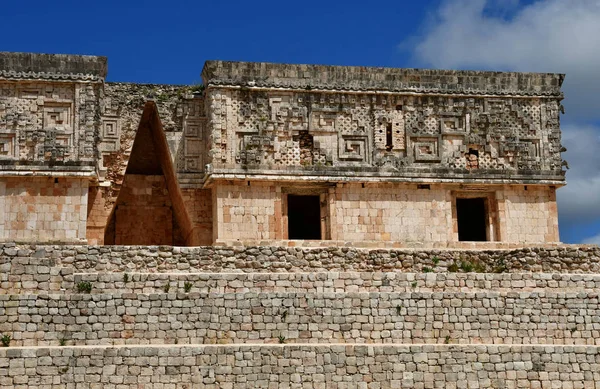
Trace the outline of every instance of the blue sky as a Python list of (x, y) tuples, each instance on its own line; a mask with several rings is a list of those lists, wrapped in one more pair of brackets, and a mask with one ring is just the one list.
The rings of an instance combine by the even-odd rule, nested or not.
[(142, 2), (120, 1), (86, 2), (65, 1), (53, 2), (33, 1), (24, 6), (16, 2), (3, 3), (3, 14), (15, 15), (2, 23), (0, 30), (15, 39), (1, 41), (1, 49), (7, 51), (42, 51), (104, 55), (109, 57), (109, 80), (157, 83), (187, 83), (198, 81), (204, 61), (211, 59), (376, 66), (411, 66), (411, 60), (396, 47), (403, 38), (413, 33), (427, 13), (427, 2), (378, 1), (376, 7), (362, 1), (329, 2), (308, 0), (299, 2), (265, 1), (206, 1), (149, 1)]
[(33, 0), (26, 2), (3, 2), (0, 51), (21, 51), (102, 55), (109, 57), (109, 81), (184, 84), (198, 83), (204, 61), (210, 59), (346, 65), (565, 72), (566, 115), (562, 118), (563, 142), (569, 150), (563, 157), (569, 161), (568, 186), (558, 191), (561, 234), (561, 240), (571, 243), (581, 242), (600, 243), (600, 100), (596, 96), (600, 91), (600, 5), (597, 0), (497, 0), (343, 1), (309, 1), (293, 2), (271, 1), (143, 1), (108, 1), (98, 2)]

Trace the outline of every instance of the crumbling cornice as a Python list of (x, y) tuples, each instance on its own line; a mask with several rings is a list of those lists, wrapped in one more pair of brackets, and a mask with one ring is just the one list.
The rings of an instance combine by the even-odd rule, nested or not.
[(107, 58), (100, 56), (70, 55), (60, 54), (21, 53), (5, 52), (0, 52), (0, 79), (9, 80), (38, 80), (61, 81), (103, 82), (107, 74)]
[(313, 90), (317, 89), (345, 92), (352, 91), (433, 94), (443, 94), (548, 97), (564, 98), (560, 89), (564, 78), (564, 74), (546, 73), (531, 73), (426, 69), (413, 69), (343, 66), (305, 65), (222, 61), (207, 61), (204, 66), (202, 76), (206, 86), (225, 86), (281, 88)]

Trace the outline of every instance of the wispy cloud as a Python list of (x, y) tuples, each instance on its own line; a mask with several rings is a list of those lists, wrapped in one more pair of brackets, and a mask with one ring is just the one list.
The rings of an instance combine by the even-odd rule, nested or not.
[(418, 61), (432, 67), (502, 69), (524, 71), (568, 73), (565, 84), (567, 113), (579, 118), (594, 117), (600, 108), (600, 99), (595, 98), (600, 88), (598, 69), (600, 62), (600, 41), (598, 37), (600, 22), (600, 2), (596, 0), (579, 0), (575, 1), (557, 0), (538, 1), (530, 5), (523, 6), (510, 13), (511, 17), (503, 17), (487, 10), (499, 8), (504, 2), (500, 0), (447, 0), (429, 22), (422, 36), (418, 37), (413, 53)]
[(578, 222), (589, 222), (600, 218), (600, 129), (594, 126), (562, 125), (563, 139), (562, 143), (569, 149), (563, 156), (569, 161), (570, 169), (567, 174), (567, 186), (557, 190), (561, 222), (573, 223)]
[(589, 244), (593, 244), (600, 245), (600, 234), (597, 235), (592, 237), (584, 240), (583, 243)]

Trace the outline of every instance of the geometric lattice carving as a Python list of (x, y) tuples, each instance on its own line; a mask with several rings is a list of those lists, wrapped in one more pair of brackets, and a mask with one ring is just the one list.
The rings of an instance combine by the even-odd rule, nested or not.
[(17, 154), (15, 148), (16, 144), (15, 143), (15, 135), (10, 133), (0, 133), (0, 158), (4, 157), (5, 158), (14, 158)]
[(312, 116), (312, 127), (313, 131), (328, 132), (336, 132), (336, 118), (339, 116), (334, 113), (320, 112), (315, 112)]
[(466, 134), (465, 118), (462, 114), (452, 113), (446, 113), (441, 115), (440, 116), (440, 122), (441, 130), (442, 134)]
[(412, 141), (415, 162), (432, 162), (440, 160), (439, 145), (438, 138), (414, 138)]
[(206, 122), (202, 117), (197, 119), (187, 119), (184, 123), (184, 160), (185, 170), (189, 172), (198, 172), (203, 171), (204, 166), (205, 136), (204, 138)]
[(120, 146), (120, 127), (119, 118), (116, 116), (104, 116), (102, 123), (102, 141), (99, 146), (101, 152), (114, 152), (119, 150)]
[(405, 133), (405, 125), (404, 116), (401, 110), (397, 109), (390, 111), (379, 111), (376, 113), (375, 142), (375, 149), (392, 151), (393, 150), (406, 150)]
[(103, 139), (103, 129), (98, 110), (100, 85), (96, 83), (85, 84), (65, 82), (32, 82), (0, 83), (0, 156), (4, 159), (26, 160), (31, 163), (58, 162), (74, 161), (86, 159), (91, 162), (96, 154), (94, 149), (97, 145), (101, 149), (102, 147), (97, 138)]
[[(356, 163), (391, 172), (414, 169), (442, 168), (446, 169), (543, 170), (560, 165), (560, 133), (557, 121), (557, 105), (536, 98), (484, 97), (405, 95), (382, 96), (374, 93), (328, 93), (316, 91), (220, 90), (208, 96), (206, 105), (210, 107), (211, 142), (210, 149), (213, 163), (252, 165), (262, 169), (279, 169), (320, 165), (334, 168)], [(477, 150), (479, 155), (468, 163), (467, 156), (470, 148)], [(195, 136), (195, 129), (191, 126), (186, 136)], [(313, 136), (312, 143), (306, 141)]]
[(118, 120), (110, 120), (105, 118), (103, 125), (103, 137), (106, 138), (117, 138), (118, 136)]
[(348, 135), (344, 135), (340, 137), (339, 152), (339, 159), (345, 161), (364, 162), (369, 163), (369, 155), (368, 138), (365, 136)]
[(72, 121), (72, 114), (71, 103), (56, 103), (45, 103), (43, 109), (43, 127), (46, 128), (52, 127), (66, 129), (71, 129)]
[(194, 138), (198, 138), (200, 136), (201, 132), (201, 123), (199, 122), (191, 121), (187, 121), (185, 125), (185, 130), (184, 132), (186, 137)]

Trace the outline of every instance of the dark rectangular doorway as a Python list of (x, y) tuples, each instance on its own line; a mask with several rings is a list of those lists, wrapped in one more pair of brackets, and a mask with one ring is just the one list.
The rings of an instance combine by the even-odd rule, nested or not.
[(288, 239), (311, 240), (321, 240), (320, 199), (318, 195), (288, 195), (287, 199), (288, 219)]
[(486, 230), (486, 209), (485, 198), (456, 198), (456, 205), (459, 241), (487, 241)]

